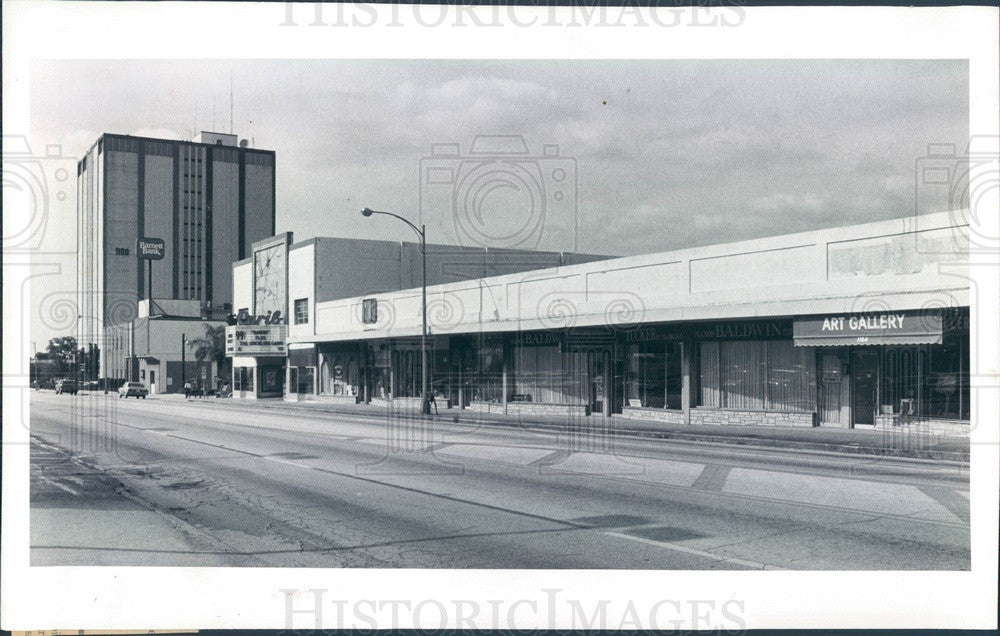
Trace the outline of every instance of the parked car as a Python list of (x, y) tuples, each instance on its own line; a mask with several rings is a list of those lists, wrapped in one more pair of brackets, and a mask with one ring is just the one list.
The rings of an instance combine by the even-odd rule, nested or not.
[(76, 380), (67, 378), (65, 378), (57, 381), (55, 385), (55, 393), (58, 394), (67, 393), (76, 395), (78, 391), (78, 386)]
[(93, 380), (84, 382), (81, 388), (85, 391), (99, 391), (99, 384), (97, 380)]
[(140, 382), (126, 382), (120, 387), (118, 392), (119, 398), (135, 397), (145, 399), (148, 394), (148, 391), (144, 384)]

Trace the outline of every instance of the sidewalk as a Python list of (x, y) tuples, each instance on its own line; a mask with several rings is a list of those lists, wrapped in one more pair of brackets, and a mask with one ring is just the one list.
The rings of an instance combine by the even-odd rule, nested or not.
[[(465, 410), (442, 409), (439, 414), (430, 415), (432, 420), (444, 423), (487, 424), (514, 428), (612, 435), (652, 439), (668, 439), (737, 445), (909, 458), (967, 463), (969, 459), (969, 437), (946, 436), (921, 430), (917, 427), (886, 430), (805, 427), (729, 426), (724, 425), (698, 426), (653, 422), (616, 416), (605, 418), (600, 416), (574, 417), (547, 415), (504, 415)], [(206, 401), (212, 404), (227, 405), (294, 412), (324, 413), (400, 419), (417, 419), (421, 417), (417, 408), (391, 410), (378, 406), (312, 402), (285, 402), (279, 399), (243, 400), (207, 398), (190, 398), (191, 403)], [(163, 395), (159, 398), (183, 401), (183, 395)]]

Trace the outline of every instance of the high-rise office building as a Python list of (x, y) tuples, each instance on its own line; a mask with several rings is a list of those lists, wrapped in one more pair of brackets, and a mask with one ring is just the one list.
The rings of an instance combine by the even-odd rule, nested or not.
[[(78, 223), (79, 331), (82, 341), (101, 345), (107, 327), (129, 323), (138, 317), (140, 299), (200, 301), (203, 318), (220, 317), (231, 310), (231, 265), (247, 256), (252, 243), (275, 234), (275, 152), (253, 148), (233, 134), (203, 132), (190, 142), (104, 133), (78, 164)], [(140, 238), (162, 239), (164, 246), (163, 259), (149, 261), (138, 258), (136, 242)], [(119, 362), (101, 357), (101, 377), (121, 377), (107, 366)]]

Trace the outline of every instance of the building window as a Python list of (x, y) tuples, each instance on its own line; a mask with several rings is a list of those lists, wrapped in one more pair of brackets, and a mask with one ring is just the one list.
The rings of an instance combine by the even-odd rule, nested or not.
[(518, 346), (514, 350), (513, 392), (509, 398), (515, 401), (534, 402), (553, 404), (585, 405), (588, 401), (587, 392), (587, 352), (562, 352), (558, 346)]
[(376, 324), (378, 319), (377, 299), (373, 298), (369, 298), (367, 299), (363, 299), (362, 304), (362, 324)]
[(296, 392), (300, 394), (314, 394), (315, 367), (310, 367), (300, 366), (298, 367), (291, 367), (292, 371), (291, 386), (295, 388)]
[(626, 394), (627, 406), (649, 408), (681, 409), (681, 390), (682, 386), (681, 367), (681, 343), (648, 342), (629, 346)]
[(294, 324), (307, 324), (309, 321), (309, 303), (307, 298), (297, 299), (294, 302)]
[(253, 391), (254, 381), (254, 369), (251, 367), (235, 367), (233, 377), (235, 391)]
[(746, 410), (791, 411), (813, 411), (816, 407), (816, 380), (814, 350), (808, 347), (794, 347), (791, 340), (767, 341), (717, 341), (700, 343), (700, 406)]

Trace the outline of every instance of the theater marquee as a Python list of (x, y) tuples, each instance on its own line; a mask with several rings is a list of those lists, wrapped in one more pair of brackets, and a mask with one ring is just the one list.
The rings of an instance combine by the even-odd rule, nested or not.
[(233, 325), (226, 328), (226, 355), (230, 357), (237, 356), (285, 356), (287, 352), (286, 340), (287, 336), (287, 325)]

